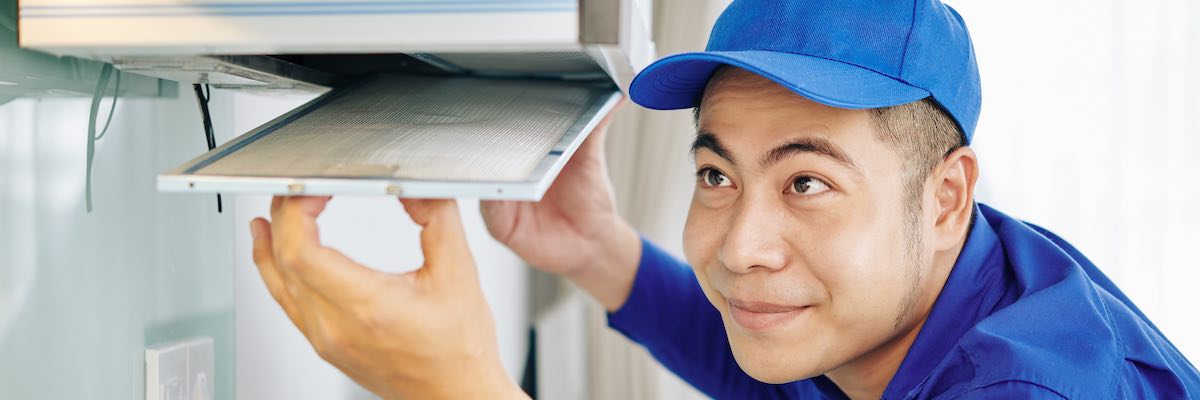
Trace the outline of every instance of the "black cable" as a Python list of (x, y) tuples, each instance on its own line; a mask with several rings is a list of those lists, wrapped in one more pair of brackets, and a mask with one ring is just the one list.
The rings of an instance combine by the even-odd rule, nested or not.
[[(201, 111), (203, 126), (205, 133), (208, 151), (212, 151), (216, 146), (215, 135), (208, 105), (211, 95), (211, 88), (206, 84), (197, 84), (192, 85)], [(218, 192), (217, 197), (217, 205), (218, 213), (222, 213), (222, 203), (221, 196)]]
[(103, 138), (106, 134), (110, 125), (114, 115), (121, 84), (121, 70), (113, 68), (113, 74), (115, 77), (115, 85), (113, 94), (113, 98), (107, 118), (104, 126), (100, 133), (95, 138), (97, 141)]
[[(96, 135), (96, 131), (97, 117), (101, 100), (110, 78), (114, 69), (112, 64), (104, 64), (101, 69), (96, 89), (92, 99), (88, 121), (86, 157), (85, 182), (85, 200), (86, 210), (89, 214), (93, 209), (92, 194), (92, 170), (96, 146), (96, 140), (104, 134)], [(114, 95), (114, 105), (116, 100)]]

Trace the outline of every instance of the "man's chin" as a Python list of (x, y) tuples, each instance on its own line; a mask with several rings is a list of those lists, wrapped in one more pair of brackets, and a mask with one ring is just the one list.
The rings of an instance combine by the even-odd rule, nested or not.
[(773, 384), (784, 384), (815, 377), (822, 374), (808, 370), (802, 371), (790, 370), (785, 367), (774, 368), (769, 366), (753, 366), (749, 368), (742, 366), (743, 370), (750, 376), (756, 380), (764, 383)]
[(782, 384), (815, 377), (824, 373), (812, 361), (820, 358), (809, 349), (794, 349), (783, 346), (768, 346), (753, 344), (739, 344), (731, 338), (731, 345), (735, 359), (742, 370), (757, 381), (772, 384)]

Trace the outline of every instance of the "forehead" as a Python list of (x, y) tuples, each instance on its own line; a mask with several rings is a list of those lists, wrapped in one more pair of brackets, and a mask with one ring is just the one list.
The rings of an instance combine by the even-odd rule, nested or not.
[(768, 79), (747, 71), (732, 67), (722, 67), (711, 78), (703, 96), (697, 123), (699, 130), (710, 133), (732, 147), (758, 148), (801, 137), (815, 135), (832, 142), (850, 153), (867, 150), (873, 147), (875, 127), (867, 110), (852, 110), (827, 106), (808, 99)]

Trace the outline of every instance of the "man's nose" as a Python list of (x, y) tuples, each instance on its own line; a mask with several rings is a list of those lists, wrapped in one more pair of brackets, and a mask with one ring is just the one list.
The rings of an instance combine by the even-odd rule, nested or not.
[(726, 268), (735, 273), (747, 273), (757, 269), (772, 271), (782, 269), (788, 262), (788, 247), (784, 235), (783, 223), (786, 219), (785, 211), (773, 206), (765, 205), (760, 202), (742, 202), (718, 254), (718, 258)]

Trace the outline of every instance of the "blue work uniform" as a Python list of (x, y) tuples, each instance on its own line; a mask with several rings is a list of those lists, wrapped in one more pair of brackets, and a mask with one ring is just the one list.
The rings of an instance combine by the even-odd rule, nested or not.
[[(1200, 397), (1200, 374), (1147, 318), (1108, 278), (1066, 241), (1039, 227), (1019, 221), (984, 205), (977, 205), (969, 236), (926, 322), (882, 395), (883, 399), (971, 398), (1018, 399), (1070, 398), (1075, 399), (1184, 399)], [(666, 367), (709, 396), (722, 399), (818, 398), (847, 398), (826, 376), (777, 385), (758, 382), (743, 372), (734, 359), (719, 313), (705, 298), (691, 268), (644, 240), (643, 250), (634, 285), (626, 303), (608, 317), (609, 325), (643, 346)]]

